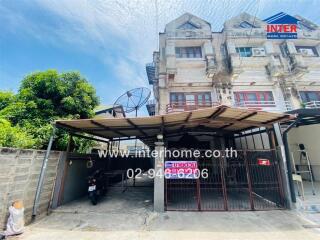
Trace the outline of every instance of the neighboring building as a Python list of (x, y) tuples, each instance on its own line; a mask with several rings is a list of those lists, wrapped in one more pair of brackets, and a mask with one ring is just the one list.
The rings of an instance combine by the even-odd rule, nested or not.
[(221, 32), (212, 32), (210, 23), (191, 14), (186, 13), (167, 24), (164, 32), (159, 34), (159, 51), (153, 53), (153, 62), (146, 66), (149, 82), (153, 87), (155, 100), (147, 105), (150, 115), (197, 109), (221, 104), (231, 106), (276, 112), (283, 112), (300, 108), (320, 108), (320, 27), (299, 16), (294, 16), (300, 20), (298, 27), (298, 39), (290, 40), (271, 40), (266, 38), (266, 22), (246, 13), (241, 14), (225, 22)]
[[(122, 106), (111, 106), (99, 105), (101, 106), (97, 106), (94, 110), (95, 114), (94, 119), (107, 118), (121, 118), (126, 117), (125, 113)], [(97, 146), (92, 147), (90, 151), (93, 152), (97, 152), (97, 149), (108, 149), (108, 145), (107, 143), (99, 142)], [(113, 141), (112, 140), (111, 145), (113, 149), (117, 149), (120, 148), (120, 142), (118, 141)]]
[(116, 117), (115, 118), (121, 117), (125, 117), (125, 113), (122, 106), (106, 106), (100, 105), (94, 109), (95, 114), (95, 118)]

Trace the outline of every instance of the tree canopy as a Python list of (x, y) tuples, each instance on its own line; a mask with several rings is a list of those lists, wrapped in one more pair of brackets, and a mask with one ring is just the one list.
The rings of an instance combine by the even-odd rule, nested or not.
[[(32, 138), (32, 147), (37, 148), (45, 148), (51, 131), (51, 122), (57, 119), (70, 119), (89, 118), (94, 115), (93, 109), (99, 104), (99, 100), (97, 96), (94, 88), (80, 73), (71, 71), (72, 72), (59, 73), (55, 70), (48, 70), (41, 72), (35, 72), (25, 76), (21, 83), (18, 93), (16, 94), (9, 92), (0, 91), (0, 119), (5, 120), (6, 129), (15, 128), (19, 130), (24, 130), (27, 135)], [(55, 145), (55, 149), (64, 149), (66, 142), (63, 136)], [(4, 145), (0, 138), (0, 146)], [(82, 143), (79, 145), (83, 146), (86, 145)], [(1, 139), (4, 135), (0, 135)], [(63, 133), (57, 132), (61, 135)]]

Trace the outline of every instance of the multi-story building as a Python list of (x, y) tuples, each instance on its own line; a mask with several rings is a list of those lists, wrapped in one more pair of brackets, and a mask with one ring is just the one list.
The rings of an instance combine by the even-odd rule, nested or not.
[(155, 100), (148, 105), (151, 114), (163, 114), (172, 112), (190, 110), (223, 104), (224, 105), (277, 112), (283, 112), (300, 108), (311, 108), (320, 107), (320, 28), (315, 24), (299, 16), (294, 16), (299, 20), (297, 32), (298, 38), (293, 40), (267, 39), (266, 34), (267, 23), (245, 12), (225, 22), (221, 32), (213, 32), (210, 23), (189, 13), (185, 14), (167, 24), (163, 33), (159, 33), (159, 50), (153, 53), (153, 62), (146, 66), (149, 82), (153, 87)]

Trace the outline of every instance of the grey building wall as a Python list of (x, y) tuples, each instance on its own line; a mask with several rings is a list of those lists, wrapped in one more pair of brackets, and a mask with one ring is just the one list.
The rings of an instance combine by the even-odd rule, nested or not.
[[(8, 207), (16, 200), (22, 200), (25, 208), (25, 222), (28, 223), (32, 220), (32, 212), (35, 195), (41, 168), (45, 153), (45, 151), (39, 150), (31, 150), (8, 148), (0, 148), (0, 226), (1, 228), (5, 227), (8, 215)], [(59, 160), (63, 155), (62, 152), (56, 151), (52, 151), (50, 155), (44, 181), (44, 184), (42, 189), (38, 212), (39, 215), (46, 213), (51, 199), (53, 189), (57, 171), (57, 167)]]

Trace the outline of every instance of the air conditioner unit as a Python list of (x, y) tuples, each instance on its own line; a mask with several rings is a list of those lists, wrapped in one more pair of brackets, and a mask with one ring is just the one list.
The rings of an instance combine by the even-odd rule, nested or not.
[(264, 48), (252, 48), (252, 56), (265, 56), (266, 55), (265, 50)]
[(312, 49), (301, 48), (297, 51), (300, 53), (304, 56), (314, 56), (314, 53)]

